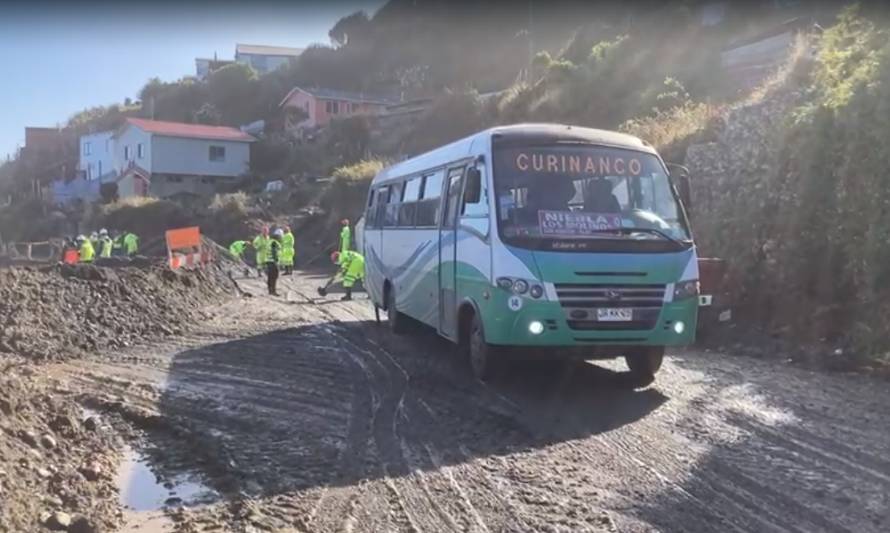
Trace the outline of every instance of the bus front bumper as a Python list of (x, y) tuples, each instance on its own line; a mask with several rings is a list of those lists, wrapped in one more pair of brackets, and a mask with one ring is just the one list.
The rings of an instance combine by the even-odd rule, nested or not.
[(590, 324), (586, 327), (571, 327), (563, 309), (557, 301), (533, 301), (526, 299), (521, 309), (508, 313), (497, 313), (491, 324), (485, 324), (485, 335), (488, 342), (495, 345), (523, 347), (588, 348), (587, 352), (594, 354), (602, 351), (613, 352), (616, 347), (627, 346), (681, 346), (691, 344), (695, 339), (698, 305), (697, 299), (689, 298), (684, 300), (666, 303), (661, 307), (653, 326), (647, 329), (625, 329), (618, 321), (605, 324)]

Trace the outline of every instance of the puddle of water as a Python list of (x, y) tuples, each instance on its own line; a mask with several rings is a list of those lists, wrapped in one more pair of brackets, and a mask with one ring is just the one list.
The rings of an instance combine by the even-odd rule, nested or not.
[(131, 449), (127, 449), (117, 477), (117, 483), (120, 493), (120, 502), (126, 508), (137, 513), (163, 510), (164, 506), (194, 505), (211, 502), (219, 497), (216, 492), (186, 475), (176, 477), (168, 481), (160, 481), (149, 465), (147, 459)]

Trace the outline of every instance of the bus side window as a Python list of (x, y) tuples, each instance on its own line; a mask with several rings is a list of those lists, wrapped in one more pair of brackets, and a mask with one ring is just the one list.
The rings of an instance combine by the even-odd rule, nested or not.
[(416, 177), (409, 180), (405, 185), (405, 192), (399, 212), (399, 219), (398, 223), (399, 227), (413, 227), (415, 218), (422, 181), (422, 177)]
[(389, 186), (384, 186), (377, 189), (377, 196), (375, 208), (374, 227), (379, 228), (383, 226), (385, 211), (389, 195)]
[(383, 222), (383, 227), (394, 227), (398, 225), (398, 215), (404, 183), (393, 183), (389, 187), (390, 192), (388, 202), (385, 209), (385, 218)]
[(444, 212), (444, 217), (442, 223), (442, 228), (454, 228), (457, 216), (462, 204), (462, 200), (464, 167), (461, 167), (450, 170), (448, 176), (448, 186), (446, 199), (446, 206)]
[(432, 227), (437, 226), (442, 184), (444, 175), (444, 170), (439, 170), (424, 177), (421, 192), (421, 199), (417, 206), (416, 221), (416, 226), (421, 227)]

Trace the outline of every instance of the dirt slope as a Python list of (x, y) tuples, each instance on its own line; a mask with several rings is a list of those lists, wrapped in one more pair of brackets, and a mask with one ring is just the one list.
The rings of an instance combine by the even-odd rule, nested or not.
[[(122, 414), (143, 430), (159, 471), (197, 469), (222, 498), (217, 504), (169, 511), (179, 531), (626, 531), (878, 532), (890, 529), (890, 410), (890, 387), (864, 377), (818, 374), (772, 362), (690, 350), (671, 355), (653, 387), (635, 391), (618, 365), (575, 365), (561, 369), (521, 366), (492, 387), (474, 383), (445, 344), (428, 332), (397, 339), (375, 325), (367, 302), (307, 304), (318, 281), (285, 279), (287, 297), (245, 299), (216, 307), (198, 331), (146, 348), (68, 363), (61, 369), (85, 399), (109, 413)], [(261, 285), (251, 281), (245, 286), (260, 295)]]

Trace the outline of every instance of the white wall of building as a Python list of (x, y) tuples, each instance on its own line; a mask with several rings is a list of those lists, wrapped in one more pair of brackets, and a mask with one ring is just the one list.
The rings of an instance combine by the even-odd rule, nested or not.
[(79, 140), (79, 159), (78, 168), (88, 180), (98, 179), (103, 175), (113, 171), (114, 167), (114, 148), (113, 131), (106, 131), (81, 136)]
[[(131, 162), (140, 167), (149, 173), (153, 172), (152, 167), (152, 135), (132, 125), (127, 125), (117, 138), (114, 147), (114, 167), (117, 172), (121, 173), (127, 168)], [(143, 148), (140, 157), (140, 144)]]
[[(249, 171), (250, 143), (160, 136), (156, 134), (152, 140), (151, 154), (152, 162), (151, 167), (143, 167), (153, 173), (201, 176), (219, 176), (232, 177), (241, 176)], [(211, 146), (225, 149), (223, 160), (212, 161), (210, 157)]]

